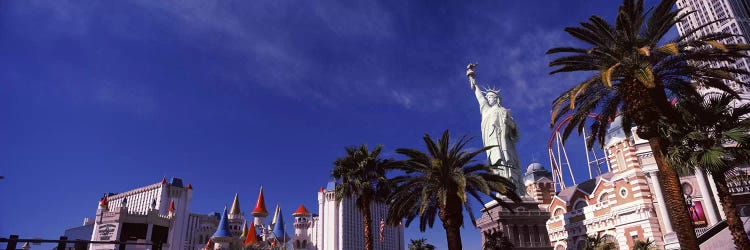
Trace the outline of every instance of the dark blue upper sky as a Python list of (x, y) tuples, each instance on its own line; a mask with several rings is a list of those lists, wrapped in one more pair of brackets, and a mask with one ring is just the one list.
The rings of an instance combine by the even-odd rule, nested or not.
[[(23, 237), (58, 237), (67, 228), (80, 225), (83, 217), (92, 217), (103, 192), (120, 192), (159, 181), (163, 177), (179, 176), (196, 187), (190, 209), (201, 214), (220, 210), (238, 191), (244, 213), (252, 209), (259, 187), (263, 184), (269, 206), (279, 203), (287, 215), (303, 203), (313, 212), (317, 210), (316, 191), (328, 181), (333, 159), (343, 155), (345, 146), (384, 144), (387, 157), (397, 157), (392, 150), (401, 147), (423, 148), (421, 137), (425, 132), (437, 137), (445, 128), (457, 135), (479, 136), (480, 114), (464, 72), (466, 63), (477, 62), (479, 85), (501, 87), (504, 106), (511, 108), (521, 130), (521, 141), (517, 146), (524, 167), (535, 159), (549, 168), (546, 143), (550, 136), (549, 113), (551, 100), (582, 77), (578, 75), (548, 75), (550, 57), (543, 54), (550, 47), (576, 44), (562, 30), (596, 13), (612, 20), (619, 1), (337, 1), (139, 1), (0, 1), (0, 137), (0, 198), (0, 237), (18, 233)], [(580, 138), (573, 137), (568, 148), (578, 178), (588, 177)], [(445, 245), (443, 226), (438, 225), (422, 234), (413, 226), (407, 230), (406, 239), (424, 237), (442, 249)], [(479, 232), (468, 223), (462, 233), (465, 249), (479, 249)], [(481, 147), (481, 141), (476, 139), (470, 147)]]

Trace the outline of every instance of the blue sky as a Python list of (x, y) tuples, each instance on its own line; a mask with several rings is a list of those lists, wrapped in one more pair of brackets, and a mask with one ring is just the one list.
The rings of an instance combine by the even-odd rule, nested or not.
[[(57, 238), (67, 228), (80, 225), (83, 217), (92, 217), (103, 192), (119, 192), (159, 181), (163, 177), (181, 177), (195, 187), (191, 210), (202, 214), (220, 210), (238, 192), (244, 213), (250, 212), (259, 188), (263, 184), (269, 206), (279, 203), (287, 214), (301, 204), (317, 211), (316, 191), (328, 181), (333, 159), (343, 155), (345, 146), (384, 144), (387, 157), (397, 157), (392, 150), (401, 147), (423, 148), (421, 137), (425, 132), (437, 137), (445, 128), (457, 135), (479, 136), (480, 114), (464, 72), (466, 63), (479, 62), (477, 77), (480, 85), (501, 87), (504, 106), (511, 109), (520, 127), (521, 140), (517, 147), (524, 167), (535, 159), (549, 168), (546, 144), (550, 136), (549, 113), (551, 100), (582, 77), (578, 75), (549, 75), (547, 48), (577, 44), (562, 31), (564, 27), (575, 25), (595, 13), (612, 20), (619, 1), (334, 1), (137, 1), (0, 1), (0, 123), (0, 196), (0, 235), (18, 234), (24, 237)], [(577, 178), (588, 177), (580, 138), (573, 137), (568, 148)], [(421, 234), (415, 225), (406, 230), (406, 239), (425, 237), (440, 249), (445, 247), (444, 231), (440, 225)], [(462, 231), (465, 249), (479, 249), (480, 234), (468, 223)], [(482, 142), (476, 139), (470, 147), (479, 148)]]

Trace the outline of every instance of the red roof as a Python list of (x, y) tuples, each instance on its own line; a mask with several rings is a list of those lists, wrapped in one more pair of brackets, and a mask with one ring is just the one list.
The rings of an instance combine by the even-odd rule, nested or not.
[(165, 177), (163, 177), (162, 181), (161, 179), (161, 184), (167, 184), (167, 181)]
[(300, 205), (300, 207), (291, 215), (310, 215), (310, 212), (303, 206), (305, 205)]
[(175, 209), (174, 201), (173, 199), (170, 203), (170, 205), (168, 210), (169, 212), (173, 212), (177, 209)]
[(187, 188), (191, 190), (193, 189), (192, 185), (189, 183), (188, 182)]
[(257, 242), (256, 228), (255, 227), (254, 222), (251, 222), (251, 224), (248, 232), (247, 233), (246, 237), (244, 240), (243, 245), (246, 247), (252, 244), (256, 244)]
[(323, 187), (320, 187), (319, 192), (324, 192), (324, 191)]
[(106, 207), (104, 208), (108, 207), (108, 202), (106, 194), (101, 200), (99, 204), (99, 206)]
[(262, 186), (257, 200), (256, 205), (252, 212), (252, 215), (256, 217), (264, 217), (268, 215), (268, 212), (266, 208), (264, 198)]

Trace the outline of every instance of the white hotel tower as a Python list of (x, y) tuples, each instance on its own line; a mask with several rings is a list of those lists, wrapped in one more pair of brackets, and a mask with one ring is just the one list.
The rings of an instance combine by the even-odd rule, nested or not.
[[(313, 217), (314, 227), (312, 230), (316, 243), (317, 250), (331, 250), (364, 249), (364, 239), (362, 216), (361, 212), (357, 207), (354, 199), (348, 198), (343, 199), (340, 203), (336, 201), (335, 194), (335, 182), (330, 182), (325, 189), (321, 188), (318, 194), (319, 216)], [(379, 202), (375, 202), (371, 205), (372, 221), (372, 230), (374, 238), (374, 249), (379, 250), (403, 250), (405, 245), (404, 240), (404, 231), (403, 226), (393, 227), (385, 226), (383, 230), (383, 236), (381, 241), (380, 234), (380, 226), (381, 220), (384, 220), (387, 212), (387, 204)]]
[[(741, 44), (747, 44), (750, 40), (750, 1), (746, 0), (678, 0), (676, 4), (678, 8), (682, 8), (684, 12), (691, 11), (695, 13), (688, 15), (684, 21), (677, 24), (677, 30), (680, 35), (684, 35), (686, 31), (694, 29), (713, 21), (724, 19), (724, 20), (710, 25), (695, 33), (699, 36), (707, 33), (723, 31), (741, 36), (730, 38), (726, 42)], [(746, 58), (742, 58), (737, 60), (732, 66), (741, 69), (750, 71), (750, 59)], [(737, 76), (742, 82), (746, 82), (750, 81), (750, 77), (742, 75)], [(737, 86), (732, 86), (742, 92), (748, 92), (750, 90), (741, 88)], [(716, 63), (711, 67), (727, 66), (731, 65), (719, 65)]]

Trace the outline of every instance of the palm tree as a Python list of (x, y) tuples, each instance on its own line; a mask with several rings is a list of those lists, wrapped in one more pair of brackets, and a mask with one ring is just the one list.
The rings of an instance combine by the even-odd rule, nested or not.
[(513, 244), (509, 241), (508, 237), (504, 236), (502, 231), (495, 231), (491, 233), (487, 232), (484, 233), (485, 243), (484, 241), (482, 250), (510, 250), (513, 248)]
[(656, 249), (654, 245), (654, 241), (651, 239), (647, 239), (646, 241), (636, 240), (634, 243), (633, 250), (652, 250)]
[(569, 27), (565, 29), (567, 33), (587, 44), (584, 48), (564, 47), (550, 49), (547, 54), (570, 53), (552, 60), (550, 67), (558, 67), (550, 73), (588, 71), (593, 73), (589, 78), (569, 89), (554, 100), (551, 120), (553, 125), (568, 113), (573, 117), (563, 130), (563, 138), (567, 138), (575, 128), (580, 133), (587, 124), (587, 117), (593, 113), (599, 113), (598, 118), (590, 124), (591, 140), (596, 140), (603, 146), (608, 125), (617, 116), (621, 114), (624, 132), (629, 135), (632, 126), (637, 125), (638, 136), (649, 141), (658, 168), (666, 205), (670, 207), (668, 211), (682, 249), (698, 249), (697, 240), (687, 211), (676, 171), (669, 166), (664, 157), (665, 146), (657, 131), (659, 121), (675, 120), (676, 113), (668, 101), (670, 96), (693, 97), (700, 96), (692, 83), (736, 94), (724, 81), (729, 81), (744, 85), (748, 85), (738, 81), (732, 74), (747, 74), (748, 72), (731, 68), (711, 68), (704, 65), (708, 62), (732, 62), (738, 58), (747, 57), (741, 52), (748, 49), (748, 45), (724, 44), (717, 42), (733, 36), (726, 33), (709, 33), (700, 35), (695, 32), (708, 25), (701, 26), (671, 41), (662, 42), (669, 29), (690, 14), (673, 8), (677, 0), (663, 0), (654, 8), (644, 12), (643, 0), (622, 0), (614, 26), (599, 16), (592, 16), (579, 27)]
[(427, 243), (425, 238), (421, 238), (416, 240), (412, 239), (411, 238), (410, 243), (408, 247), (409, 250), (434, 250), (435, 246), (431, 244)]
[(587, 250), (608, 250), (613, 249), (611, 250), (617, 249), (616, 245), (604, 235), (587, 235), (584, 242), (584, 249)]
[(737, 208), (734, 203), (728, 187), (727, 174), (741, 164), (750, 162), (750, 119), (746, 119), (750, 114), (750, 104), (746, 103), (731, 107), (735, 98), (727, 94), (706, 94), (705, 98), (697, 99), (685, 99), (680, 101), (677, 106), (683, 121), (677, 126), (664, 126), (665, 137), (669, 140), (667, 155), (669, 162), (672, 166), (682, 166), (686, 168), (698, 168), (709, 172), (715, 182), (718, 196), (727, 218), (727, 223), (737, 249), (745, 249), (750, 247), (750, 242), (746, 233)]
[(334, 168), (332, 171), (332, 176), (341, 182), (335, 188), (336, 198), (339, 202), (345, 198), (355, 197), (355, 202), (357, 207), (363, 214), (365, 249), (372, 250), (374, 246), (373, 241), (372, 221), (371, 212), (371, 203), (375, 201), (384, 201), (387, 196), (389, 191), (388, 184), (385, 174), (386, 168), (394, 162), (389, 159), (383, 159), (379, 157), (382, 150), (382, 146), (377, 146), (370, 152), (365, 144), (358, 147), (346, 147), (346, 155), (334, 161)]
[(387, 223), (391, 225), (398, 225), (405, 217), (407, 227), (418, 215), (421, 231), (425, 231), (427, 226), (432, 227), (437, 215), (441, 221), (446, 232), (448, 249), (453, 250), (462, 249), (460, 229), (463, 225), (463, 213), (464, 209), (468, 212), (475, 226), (475, 217), (470, 206), (468, 196), (472, 197), (481, 203), (481, 193), (495, 200), (502, 206), (507, 206), (505, 201), (492, 193), (501, 194), (515, 202), (520, 202), (520, 198), (515, 193), (515, 187), (511, 180), (492, 173), (488, 165), (474, 162), (474, 157), (492, 147), (487, 147), (477, 150), (468, 152), (464, 150), (464, 146), (471, 140), (466, 137), (461, 137), (456, 143), (450, 144), (449, 139), (450, 135), (447, 129), (436, 143), (427, 133), (423, 138), (428, 151), (426, 153), (416, 149), (400, 148), (395, 151), (408, 158), (394, 165), (394, 169), (403, 171), (402, 175), (390, 179), (396, 187), (389, 199), (390, 206), (387, 217)]

